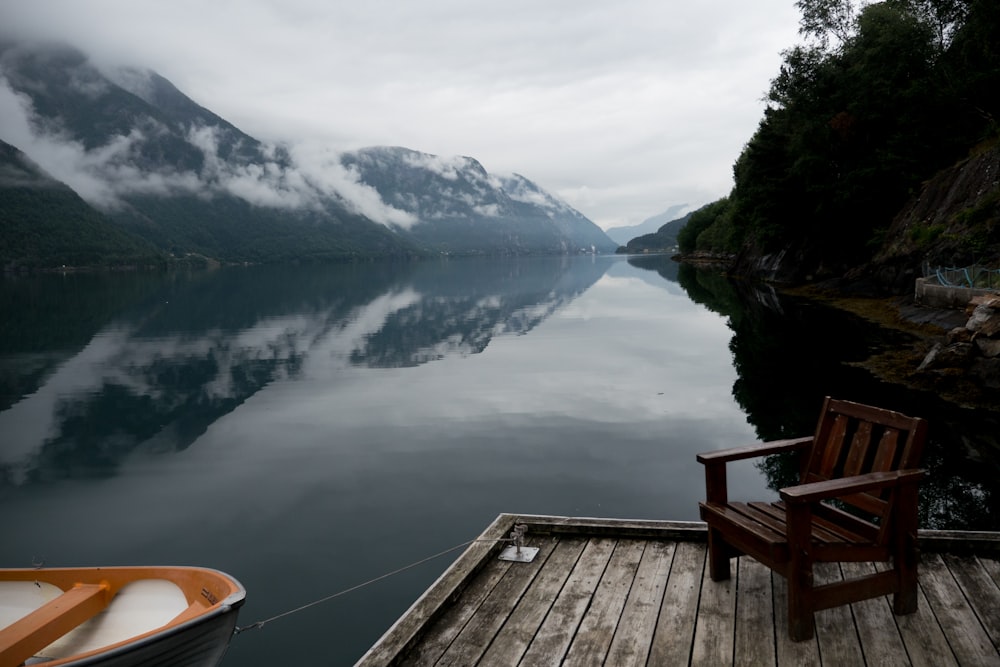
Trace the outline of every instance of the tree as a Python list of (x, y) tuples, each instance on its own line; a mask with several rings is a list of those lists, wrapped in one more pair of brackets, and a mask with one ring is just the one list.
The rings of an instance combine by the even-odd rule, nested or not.
[(734, 185), (725, 214), (714, 215), (710, 224), (694, 225), (685, 239), (699, 250), (725, 250), (734, 239), (743, 244), (740, 253), (748, 262), (741, 267), (751, 271), (755, 257), (790, 250), (802, 275), (836, 275), (871, 258), (896, 213), (926, 179), (965, 155), (976, 142), (1000, 136), (1000, 3), (995, 0), (887, 0), (875, 3), (858, 0), (800, 0), (796, 3), (802, 12), (801, 30), (810, 40), (783, 53), (783, 63), (768, 92), (763, 118), (734, 165)]
[(999, 133), (998, 118), (1000, 114), (1000, 33), (1000, 3), (995, 0), (972, 0), (966, 3), (965, 21), (954, 27), (951, 44), (941, 63), (943, 85), (960, 106), (961, 122), (964, 127), (964, 134), (974, 141)]
[(854, 32), (856, 16), (859, 11), (852, 0), (797, 0), (796, 6), (801, 13), (800, 24), (800, 34), (816, 39), (823, 49), (827, 49), (831, 38), (835, 38), (840, 45), (846, 43)]
[(968, 0), (888, 0), (887, 4), (912, 15), (932, 29), (937, 38), (937, 48), (941, 53), (949, 46), (957, 28), (967, 21), (970, 4)]

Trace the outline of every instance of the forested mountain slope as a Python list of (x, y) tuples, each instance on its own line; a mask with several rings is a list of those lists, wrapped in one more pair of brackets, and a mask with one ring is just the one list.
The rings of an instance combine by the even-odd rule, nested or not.
[(661, 252), (671, 252), (676, 248), (680, 231), (688, 224), (693, 212), (664, 223), (654, 232), (638, 236), (627, 241), (625, 248), (626, 253)]
[(13, 146), (0, 141), (0, 270), (9, 271), (57, 266), (102, 266), (107, 267), (162, 265), (165, 258), (150, 244), (125, 232), (91, 207), (67, 186), (53, 179)]
[[(1000, 133), (1000, 4), (993, 0), (892, 0), (874, 3), (799, 0), (805, 44), (789, 49), (767, 96), (768, 105), (757, 130), (734, 165), (734, 189), (706, 216), (686, 228), (679, 238), (682, 252), (730, 253), (734, 258), (734, 272), (789, 282), (837, 277), (890, 255), (899, 260), (900, 226), (892, 224), (902, 210), (924, 210), (922, 219), (910, 222), (906, 232), (914, 242), (907, 263), (937, 257), (957, 263), (1000, 259), (997, 244), (997, 177), (979, 169), (976, 184), (946, 201), (925, 189), (925, 184), (946, 169), (943, 180), (990, 154)], [(962, 231), (948, 232), (944, 218), (963, 219)]]

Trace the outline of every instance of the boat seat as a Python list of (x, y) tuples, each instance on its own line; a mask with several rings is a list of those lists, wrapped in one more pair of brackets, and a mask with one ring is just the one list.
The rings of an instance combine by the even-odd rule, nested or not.
[(102, 584), (79, 584), (37, 608), (0, 631), (0, 665), (19, 665), (60, 637), (92, 617), (106, 607), (110, 598), (110, 586)]
[[(91, 596), (99, 598), (100, 585), (79, 585), (45, 603), (43, 598), (51, 598), (53, 593), (46, 593), (33, 582), (11, 582), (0, 589), (9, 594), (8, 586), (15, 584), (33, 589), (35, 602), (27, 602), (29, 606), (18, 615), (29, 614), (12, 625), (0, 631), (0, 646), (7, 646), (8, 631), (15, 627), (28, 628), (25, 622), (33, 618), (31, 625), (38, 625), (38, 621), (48, 625), (51, 612), (58, 621), (49, 628), (40, 629), (30, 644), (31, 652), (14, 661), (8, 662), (6, 652), (0, 654), (0, 664), (18, 664), (30, 657), (35, 657), (53, 660), (101, 648), (156, 629), (168, 623), (190, 607), (182, 589), (174, 583), (163, 579), (144, 579), (127, 584), (109, 601), (109, 594), (99, 604), (83, 602), (83, 591), (91, 591)], [(70, 610), (66, 605), (78, 600), (79, 611)], [(42, 584), (59, 594), (59, 589), (49, 584)], [(0, 618), (10, 615), (11, 610), (4, 610)], [(44, 617), (37, 614), (48, 609)], [(34, 606), (41, 603), (39, 607), (31, 612)]]

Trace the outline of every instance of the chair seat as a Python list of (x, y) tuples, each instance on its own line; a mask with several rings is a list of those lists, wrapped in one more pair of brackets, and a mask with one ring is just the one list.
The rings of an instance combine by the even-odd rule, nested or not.
[[(711, 527), (724, 530), (729, 541), (738, 548), (761, 561), (781, 570), (780, 565), (790, 560), (789, 543), (787, 534), (786, 505), (782, 502), (733, 502), (725, 504), (703, 502), (699, 504), (702, 519)], [(811, 548), (814, 561), (887, 561), (891, 557), (888, 549), (875, 543), (858, 532), (828, 519), (814, 517), (811, 526)]]

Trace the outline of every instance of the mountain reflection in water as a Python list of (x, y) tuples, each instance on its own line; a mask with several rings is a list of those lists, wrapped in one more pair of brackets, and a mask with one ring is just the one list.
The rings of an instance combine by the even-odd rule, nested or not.
[[(449, 356), (481, 353), (496, 334), (524, 334), (592, 284), (607, 270), (609, 260), (576, 263), (572, 272), (567, 261), (481, 262), (465, 261), (334, 266), (319, 271), (272, 267), (167, 277), (158, 283), (142, 275), (143, 288), (119, 292), (119, 283), (88, 276), (43, 277), (35, 285), (23, 280), (8, 286), (8, 303), (31, 313), (32, 336), (11, 317), (0, 343), (5, 390), (0, 430), (12, 436), (2, 452), (4, 481), (15, 484), (61, 477), (110, 474), (138, 445), (159, 450), (184, 450), (218, 420), (271, 382), (299, 377), (311, 366), (392, 368), (413, 366)], [(78, 305), (82, 295), (86, 304), (119, 300), (120, 312), (103, 312), (106, 322)], [(68, 329), (78, 332), (54, 349), (32, 349), (38, 340), (54, 338)], [(33, 309), (41, 291), (45, 307)]]
[[(110, 475), (133, 450), (180, 451), (193, 444), (212, 424), (272, 382), (297, 378), (319, 368), (331, 375), (350, 367), (398, 368), (482, 352), (496, 335), (524, 334), (591, 287), (617, 260), (603, 256), (592, 260), (462, 261), (332, 266), (319, 270), (294, 267), (264, 267), (191, 274), (118, 276), (92, 275), (49, 276), (5, 283), (1, 302), (9, 316), (0, 329), (1, 432), (8, 435), (1, 454), (3, 485), (70, 477)], [(931, 418), (930, 479), (925, 488), (924, 525), (997, 528), (1000, 513), (991, 483), (997, 457), (996, 414), (970, 411), (935, 400), (932, 396), (882, 384), (849, 362), (858, 362), (883, 344), (906, 345), (905, 334), (885, 331), (854, 316), (761, 290), (742, 295), (720, 275), (682, 266), (659, 256), (629, 258), (630, 265), (652, 272), (643, 280), (678, 284), (691, 299), (725, 316), (734, 334), (729, 346), (738, 377), (731, 391), (761, 439), (791, 437), (812, 431), (818, 397), (828, 394), (888, 407)], [(795, 476), (775, 459), (765, 467), (777, 488)]]

